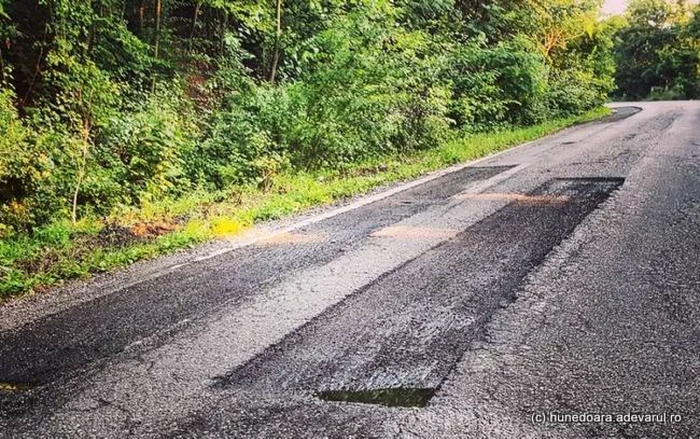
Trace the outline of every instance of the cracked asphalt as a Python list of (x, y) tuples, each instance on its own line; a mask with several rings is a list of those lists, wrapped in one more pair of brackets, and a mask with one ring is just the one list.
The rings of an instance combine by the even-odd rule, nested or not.
[[(0, 438), (183, 438), (187, 437), (318, 438), (691, 438), (700, 436), (700, 102), (659, 102), (617, 105), (616, 116), (579, 126), (494, 156), (307, 215), (262, 226), (235, 241), (215, 243), (0, 307)], [(430, 398), (412, 408), (395, 402), (417, 392)], [(328, 395), (342, 395), (343, 402), (328, 400)]]

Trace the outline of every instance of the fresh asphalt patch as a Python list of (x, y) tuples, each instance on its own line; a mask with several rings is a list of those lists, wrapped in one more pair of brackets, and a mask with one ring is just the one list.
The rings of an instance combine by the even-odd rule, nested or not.
[(81, 367), (119, 352), (135, 342), (158, 334), (160, 345), (167, 340), (169, 328), (206, 315), (226, 304), (231, 306), (278, 283), (286, 275), (312, 266), (325, 264), (344, 252), (360, 247), (373, 231), (388, 226), (436, 205), (449, 203), (449, 198), (474, 183), (488, 179), (513, 167), (509, 166), (469, 167), (379, 201), (305, 227), (290, 242), (276, 241), (245, 247), (205, 260), (194, 263), (38, 320), (18, 329), (0, 333), (0, 382), (28, 385), (43, 385), (68, 374), (76, 373)]
[(568, 236), (578, 224), (625, 181), (620, 178), (553, 179), (528, 194), (483, 194), (513, 200), (506, 206), (445, 242), (385, 275), (328, 310), (257, 357), (219, 380), (218, 385), (226, 389), (241, 389), (266, 393), (305, 393), (326, 400), (401, 406), (423, 406), (438, 388), (446, 376), (473, 342), (482, 335), (484, 326), (499, 308), (507, 305), (529, 272), (540, 264), (551, 249)]

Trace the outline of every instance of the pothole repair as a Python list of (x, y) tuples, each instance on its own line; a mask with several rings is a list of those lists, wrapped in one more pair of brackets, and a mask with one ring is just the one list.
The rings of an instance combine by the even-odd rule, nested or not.
[[(531, 272), (543, 263), (550, 252), (573, 232), (579, 224), (625, 182), (623, 178), (594, 177), (550, 180), (529, 192), (521, 194), (495, 194), (506, 201), (505, 205), (480, 221), (463, 230), (451, 230), (454, 236), (425, 254), (372, 282), (287, 336), (284, 341), (222, 377), (220, 386), (284, 391), (313, 395), (323, 401), (414, 408), (425, 407), (466, 352), (482, 339), (486, 326), (495, 312), (511, 303)], [(407, 237), (411, 239), (443, 229), (392, 225), (377, 231), (370, 236)]]
[(390, 388), (386, 389), (373, 389), (361, 391), (335, 390), (323, 391), (316, 394), (318, 398), (328, 401), (370, 404), (381, 405), (393, 407), (425, 407), (430, 399), (434, 396), (436, 389), (432, 388)]

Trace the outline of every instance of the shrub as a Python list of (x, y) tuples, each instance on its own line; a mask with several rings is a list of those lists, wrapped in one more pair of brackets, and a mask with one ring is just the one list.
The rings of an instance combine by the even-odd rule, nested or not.
[(50, 206), (42, 206), (34, 196), (42, 187), (51, 171), (51, 163), (49, 157), (30, 136), (30, 132), (20, 119), (14, 105), (15, 94), (10, 90), (6, 89), (0, 92), (0, 161), (0, 228), (3, 234), (7, 234), (13, 231), (27, 231), (45, 220), (50, 214)]
[(454, 87), (454, 100), (451, 106), (451, 114), (457, 122), (459, 126), (469, 131), (483, 131), (498, 128), (509, 124), (522, 125), (533, 123), (542, 119), (546, 113), (543, 100), (546, 88), (546, 66), (542, 58), (520, 41), (499, 44), (494, 47), (486, 47), (483, 40), (461, 47), (456, 51), (450, 73), (455, 78)]
[[(96, 154), (97, 166), (96, 172), (103, 175), (106, 180), (118, 182), (120, 186), (119, 195), (115, 201), (133, 204), (169, 195), (175, 195), (187, 189), (188, 183), (184, 170), (183, 154), (192, 149), (196, 138), (197, 128), (182, 114), (188, 114), (188, 110), (175, 94), (161, 91), (149, 98), (145, 105), (138, 107), (133, 111), (110, 118), (98, 137)], [(108, 198), (114, 195), (103, 194)]]

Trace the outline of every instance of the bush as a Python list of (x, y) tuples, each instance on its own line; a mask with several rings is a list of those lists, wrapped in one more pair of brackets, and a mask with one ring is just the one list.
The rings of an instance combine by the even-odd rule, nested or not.
[(686, 89), (681, 85), (675, 85), (669, 88), (657, 87), (652, 87), (647, 99), (651, 101), (674, 100), (681, 100), (686, 99)]
[(549, 90), (547, 94), (547, 106), (554, 116), (567, 116), (576, 115), (601, 105), (606, 101), (606, 94), (602, 94), (595, 87), (590, 86), (594, 79), (589, 77), (590, 74), (569, 71), (555, 73), (551, 76), (550, 81)]
[(188, 174), (191, 180), (200, 185), (221, 189), (234, 185), (242, 185), (256, 182), (260, 183), (271, 172), (280, 169), (285, 161), (285, 136), (288, 132), (289, 108), (289, 98), (285, 88), (250, 87), (245, 95), (230, 96), (227, 109), (215, 112), (209, 122), (205, 140), (193, 147), (184, 157)]
[[(406, 32), (380, 20), (373, 20), (364, 14), (357, 13), (339, 17), (332, 28), (319, 34), (307, 42), (308, 50), (302, 53), (299, 65), (302, 72), (298, 80), (274, 87), (253, 84), (241, 77), (241, 63), (228, 63), (225, 78), (216, 77), (216, 84), (229, 90), (225, 110), (214, 113), (207, 138), (187, 162), (198, 163), (190, 169), (196, 181), (213, 184), (217, 188), (254, 182), (260, 184), (273, 174), (291, 166), (297, 169), (316, 169), (321, 167), (341, 169), (362, 159), (379, 156), (392, 152), (437, 146), (449, 136), (451, 122), (447, 117), (451, 91), (446, 84), (437, 82), (442, 66), (434, 57), (426, 56), (429, 48), (426, 36), (418, 32)], [(248, 57), (237, 48), (233, 53), (235, 59), (243, 60)]]
[[(120, 182), (119, 196), (113, 201), (129, 204), (133, 204), (183, 192), (189, 184), (184, 171), (183, 155), (192, 149), (197, 135), (197, 128), (182, 114), (190, 114), (188, 110), (175, 94), (160, 91), (149, 99), (146, 104), (128, 113), (112, 117), (101, 131), (97, 140), (95, 153), (97, 173), (102, 174), (107, 181)], [(100, 198), (109, 198), (108, 193)]]
[(541, 120), (547, 115), (543, 100), (546, 87), (546, 67), (543, 58), (534, 53), (519, 41), (501, 44), (488, 48), (483, 40), (471, 45), (461, 47), (456, 51), (450, 73), (455, 78), (454, 87), (454, 100), (451, 106), (451, 114), (459, 126), (468, 131), (485, 131), (509, 125), (527, 125)]
[(50, 172), (51, 167), (50, 158), (32, 140), (30, 132), (20, 119), (14, 104), (15, 95), (11, 90), (5, 89), (0, 92), (0, 158), (0, 236), (16, 231), (29, 231), (36, 225), (46, 220), (49, 214), (38, 202), (33, 196), (41, 188)]

